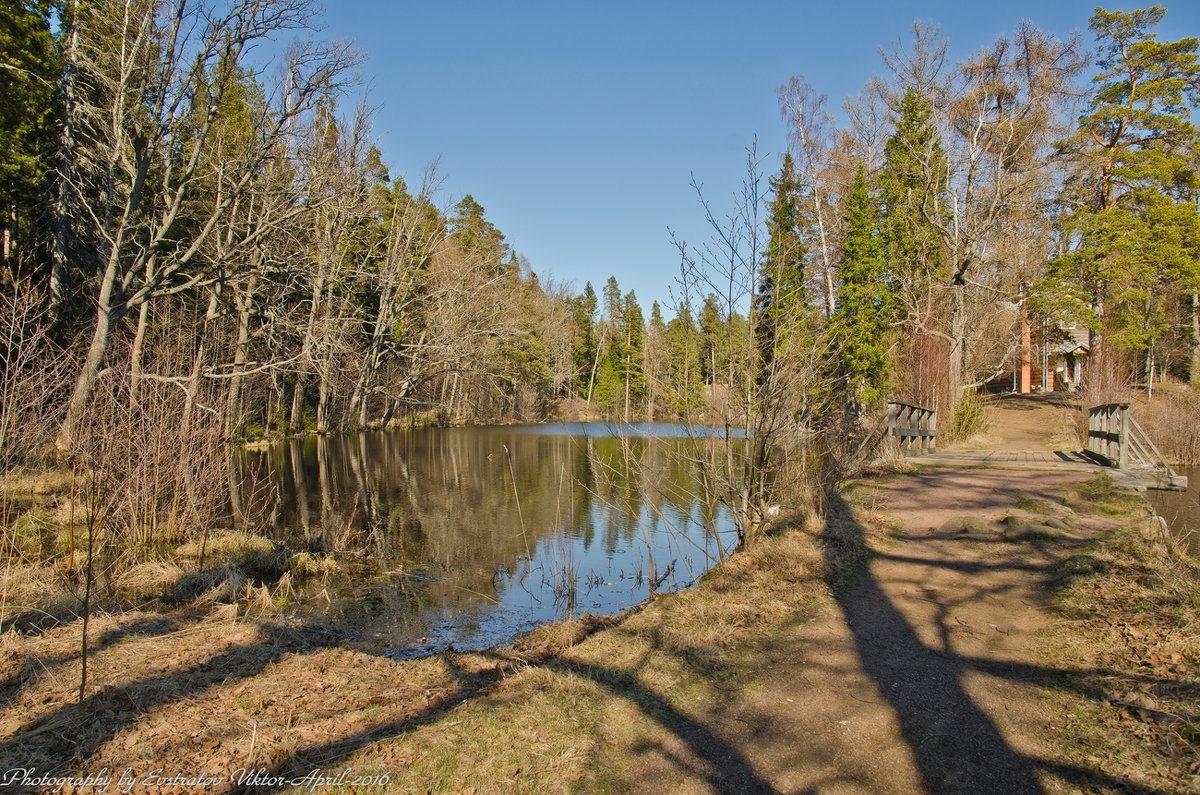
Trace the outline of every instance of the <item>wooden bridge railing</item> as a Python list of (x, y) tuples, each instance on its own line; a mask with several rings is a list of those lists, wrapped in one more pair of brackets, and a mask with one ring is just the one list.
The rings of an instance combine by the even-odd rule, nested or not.
[(896, 439), (899, 450), (903, 455), (919, 455), (936, 451), (936, 410), (899, 401), (893, 401), (888, 403), (887, 424), (887, 435)]
[(1092, 456), (1117, 469), (1150, 469), (1160, 473), (1161, 488), (1187, 488), (1187, 479), (1176, 474), (1171, 468), (1167, 460), (1130, 413), (1130, 403), (1110, 403), (1089, 408), (1088, 423), (1087, 450)]
[(1090, 408), (1088, 415), (1088, 432), (1086, 446), (1087, 451), (1115, 468), (1125, 468), (1129, 465), (1127, 444), (1130, 415), (1128, 403), (1109, 403)]
[(922, 406), (896, 401), (890, 401), (886, 412), (859, 445), (854, 458), (861, 462), (870, 459), (886, 440), (894, 439), (897, 450), (904, 455), (936, 452), (936, 411)]

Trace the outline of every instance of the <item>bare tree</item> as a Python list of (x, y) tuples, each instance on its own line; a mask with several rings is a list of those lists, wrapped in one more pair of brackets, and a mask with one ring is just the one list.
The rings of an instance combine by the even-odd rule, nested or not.
[(821, 288), (826, 318), (831, 317), (836, 309), (835, 282), (835, 243), (832, 236), (832, 228), (836, 221), (836, 212), (830, 202), (831, 191), (823, 178), (832, 144), (832, 121), (825, 109), (827, 95), (819, 94), (800, 76), (796, 76), (778, 90), (782, 115), (788, 127), (789, 137), (798, 167), (806, 180), (807, 191), (812, 203), (812, 218), (817, 230)]
[(933, 92), (932, 105), (946, 144), (946, 156), (939, 164), (930, 158), (926, 164), (946, 169), (944, 174), (929, 173), (929, 186), (947, 186), (944, 199), (939, 189), (934, 202), (922, 203), (927, 221), (939, 232), (951, 263), (942, 288), (949, 306), (946, 331), (925, 330), (944, 337), (949, 348), (947, 373), (952, 403), (964, 388), (977, 384), (975, 374), (989, 368), (973, 362), (971, 348), (979, 330), (969, 311), (974, 292), (987, 293), (976, 305), (990, 305), (998, 299), (1016, 300), (1012, 241), (1029, 230), (1019, 221), (1040, 215), (1053, 177), (1048, 153), (1073, 94), (1072, 83), (1082, 66), (1077, 39), (1062, 41), (1023, 22), (1012, 37), (1003, 37), (958, 66), (946, 83), (935, 80), (945, 47), (933, 44), (921, 27), (910, 61), (890, 60), (889, 65), (901, 79), (912, 79)]
[[(727, 318), (745, 310), (749, 334), (742, 338), (733, 333), (733, 323), (727, 323), (725, 341), (727, 361), (753, 363), (741, 369), (728, 368), (727, 399), (721, 402), (717, 419), (721, 433), (717, 446), (704, 433), (693, 440), (693, 461), (699, 468), (707, 502), (724, 504), (732, 515), (740, 544), (752, 544), (772, 512), (772, 503), (785, 493), (799, 504), (819, 494), (819, 474), (812, 451), (814, 423), (808, 400), (823, 377), (824, 337), (811, 326), (806, 307), (796, 304), (787, 317), (774, 317), (774, 348), (762, 369), (763, 356), (755, 347), (758, 325), (765, 322), (752, 299), (758, 286), (766, 237), (762, 212), (766, 196), (758, 153), (753, 146), (747, 152), (747, 176), (728, 213), (718, 213), (695, 185), (713, 240), (696, 248), (676, 239), (681, 256), (681, 275), (678, 281), (680, 306), (689, 305), (693, 295), (715, 293)], [(685, 420), (694, 425), (701, 417), (691, 405), (685, 406)]]
[[(212, 162), (207, 145), (227, 95), (242, 80), (249, 48), (279, 32), (306, 27), (313, 12), (307, 0), (240, 0), (219, 11), (184, 2), (127, 2), (121, 5), (81, 4), (73, 20), (79, 37), (76, 69), (82, 87), (74, 110), (75, 151), (67, 154), (75, 165), (68, 185), (84, 215), (76, 218), (75, 236), (97, 266), (95, 322), (57, 443), (69, 448), (103, 364), (113, 331), (128, 312), (160, 298), (190, 290), (213, 280), (213, 268), (203, 255), (212, 236), (264, 166), (279, 153), (279, 142), (288, 135), (293, 120), (334, 87), (354, 60), (345, 46), (302, 45), (289, 50), (279, 78), (252, 124), (258, 134), (243, 156)], [(226, 188), (205, 196), (205, 188), (213, 182)]]

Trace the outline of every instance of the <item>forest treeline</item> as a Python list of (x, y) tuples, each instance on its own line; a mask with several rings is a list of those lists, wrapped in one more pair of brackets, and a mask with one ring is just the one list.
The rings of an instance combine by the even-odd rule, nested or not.
[(836, 127), (824, 96), (799, 76), (778, 90), (788, 141), (781, 158), (749, 152), (745, 186), (729, 213), (700, 196), (714, 240), (678, 241), (681, 267), (665, 263), (663, 279), (676, 281), (677, 306), (645, 308), (613, 279), (577, 288), (539, 278), (471, 195), (443, 204), (436, 168), (411, 183), (389, 173), (363, 108), (347, 105), (360, 57), (349, 47), (309, 36), (314, 12), (308, 0), (227, 0), (210, 6), (175, 0), (87, 3), (66, 0), (4, 0), (0, 7), (0, 203), (3, 207), (3, 457), (6, 463), (51, 443), (69, 452), (90, 429), (113, 423), (172, 428), (183, 439), (196, 430), (225, 439), (358, 428), (409, 417), (441, 423), (531, 420), (554, 416), (693, 419), (756, 426), (756, 414), (811, 429), (899, 397), (945, 409), (1014, 366), (1033, 340), (1055, 341), (1071, 325), (1089, 328), (1092, 381), (1131, 382), (1157, 376), (1200, 380), (1200, 223), (1197, 219), (1197, 39), (1161, 42), (1154, 33), (1165, 9), (1095, 13), (1087, 23), (1093, 40), (1061, 39), (1025, 23), (956, 64), (935, 28), (918, 24), (908, 45), (883, 55), (883, 75), (843, 104), (845, 126)]

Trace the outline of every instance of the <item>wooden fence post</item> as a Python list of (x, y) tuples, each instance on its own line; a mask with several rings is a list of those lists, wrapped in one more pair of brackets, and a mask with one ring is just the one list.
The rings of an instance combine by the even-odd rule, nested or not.
[(1119, 408), (1120, 414), (1120, 423), (1119, 428), (1117, 466), (1118, 469), (1128, 469), (1129, 429), (1129, 404), (1120, 404)]

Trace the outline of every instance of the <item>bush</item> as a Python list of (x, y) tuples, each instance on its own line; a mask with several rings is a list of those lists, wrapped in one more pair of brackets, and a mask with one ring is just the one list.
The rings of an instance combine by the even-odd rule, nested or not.
[(970, 390), (963, 393), (953, 410), (949, 427), (944, 430), (950, 441), (962, 440), (987, 429), (987, 421), (984, 406), (984, 401), (977, 391)]

